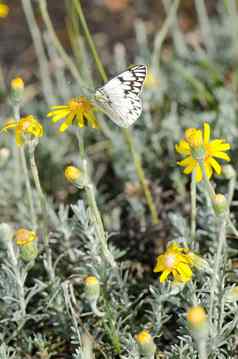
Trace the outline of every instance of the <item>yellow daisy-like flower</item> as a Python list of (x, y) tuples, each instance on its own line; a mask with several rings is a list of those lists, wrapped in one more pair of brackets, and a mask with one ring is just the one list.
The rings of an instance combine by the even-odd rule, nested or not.
[(4, 4), (5, 3), (0, 3), (0, 18), (4, 18), (7, 17), (8, 13), (9, 13), (9, 9), (8, 5)]
[(165, 253), (157, 257), (157, 262), (153, 272), (162, 272), (160, 278), (160, 282), (163, 283), (168, 277), (171, 273), (176, 282), (185, 283), (191, 280), (193, 274), (191, 268), (193, 264), (191, 259), (191, 255), (187, 255), (188, 250), (184, 248), (180, 247), (177, 244), (173, 243), (168, 246), (168, 247)]
[(51, 107), (52, 111), (47, 114), (48, 117), (52, 118), (53, 123), (65, 118), (65, 120), (61, 125), (59, 129), (60, 132), (64, 132), (73, 122), (75, 120), (80, 128), (83, 128), (85, 125), (85, 118), (88, 122), (92, 128), (97, 128), (99, 127), (94, 113), (95, 109), (91, 102), (84, 97), (82, 95), (81, 97), (72, 99), (65, 105), (53, 106)]
[(25, 143), (27, 139), (32, 139), (32, 137), (42, 137), (43, 135), (43, 128), (42, 126), (34, 116), (30, 115), (27, 116), (22, 118), (18, 121), (13, 120), (9, 120), (1, 130), (0, 133), (8, 131), (10, 129), (15, 129), (15, 132), (16, 144), (20, 146), (24, 144)]
[(209, 179), (211, 177), (214, 171), (219, 175), (222, 169), (220, 165), (215, 158), (224, 159), (222, 160), (230, 161), (230, 157), (224, 152), (230, 149), (230, 144), (226, 143), (223, 139), (217, 139), (210, 141), (210, 127), (208, 123), (204, 123), (204, 130), (203, 135), (201, 130), (198, 130), (194, 128), (190, 128), (185, 131), (185, 139), (181, 140), (175, 147), (177, 152), (186, 157), (186, 158), (178, 163), (179, 166), (185, 167), (183, 172), (186, 174), (189, 174), (195, 171), (196, 181), (199, 182), (202, 180), (202, 170), (199, 161), (204, 161), (204, 165), (206, 173)]

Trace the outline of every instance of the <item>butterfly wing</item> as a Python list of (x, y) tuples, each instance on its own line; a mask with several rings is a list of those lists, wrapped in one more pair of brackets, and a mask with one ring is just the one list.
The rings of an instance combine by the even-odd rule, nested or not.
[(124, 128), (128, 127), (134, 123), (139, 117), (142, 111), (142, 102), (140, 96), (143, 86), (146, 75), (146, 65), (138, 65), (133, 67), (128, 70), (123, 72), (111, 80), (107, 83), (102, 88), (98, 89), (96, 93), (96, 97), (100, 98), (100, 96), (106, 111), (114, 122), (119, 126)]

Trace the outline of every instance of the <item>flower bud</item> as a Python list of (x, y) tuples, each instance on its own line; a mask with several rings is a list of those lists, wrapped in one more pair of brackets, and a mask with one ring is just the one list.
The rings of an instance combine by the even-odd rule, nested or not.
[(187, 317), (188, 323), (191, 329), (192, 333), (194, 337), (197, 341), (205, 339), (208, 333), (208, 325), (207, 316), (203, 308), (204, 307), (202, 307), (198, 305), (193, 307), (189, 309), (187, 313)]
[(232, 165), (228, 164), (226, 166), (225, 164), (222, 168), (222, 171), (225, 178), (229, 180), (236, 177), (236, 172)]
[(37, 257), (38, 253), (37, 242), (37, 237), (35, 232), (22, 228), (21, 228), (17, 230), (15, 235), (16, 243), (18, 246), (20, 250), (20, 255), (23, 260), (27, 262), (33, 260)]
[(95, 276), (89, 276), (85, 278), (84, 283), (84, 288), (86, 297), (90, 305), (92, 311), (96, 316), (100, 317), (104, 316), (104, 313), (100, 311), (97, 307), (97, 302), (100, 295), (100, 286), (99, 282)]
[(216, 194), (213, 198), (212, 203), (213, 201), (213, 207), (215, 211), (216, 215), (220, 216), (218, 215), (224, 214), (228, 207), (226, 197), (222, 194)]
[(67, 166), (64, 172), (65, 176), (65, 177), (69, 182), (73, 183), (77, 182), (77, 181), (80, 177), (82, 173), (81, 173), (80, 169), (74, 166)]
[(11, 81), (11, 100), (13, 105), (19, 105), (22, 101), (24, 90), (24, 83), (22, 79), (23, 78), (17, 77)]
[(154, 343), (153, 339), (149, 332), (145, 330), (144, 330), (140, 332), (135, 336), (136, 341), (138, 345), (140, 354), (146, 358), (152, 358), (154, 355), (156, 351), (156, 347)]
[(4, 4), (1, 3), (0, 6), (0, 18), (4, 18), (7, 17), (8, 13), (9, 13), (9, 9), (8, 5)]
[(99, 282), (95, 276), (89, 276), (85, 278), (84, 283), (85, 287), (85, 291), (86, 297), (89, 302), (95, 301), (99, 298), (100, 292), (100, 286)]

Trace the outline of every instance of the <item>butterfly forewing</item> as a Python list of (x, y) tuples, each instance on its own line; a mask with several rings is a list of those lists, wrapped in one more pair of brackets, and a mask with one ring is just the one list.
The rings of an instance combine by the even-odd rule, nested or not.
[(118, 126), (123, 127), (128, 127), (134, 123), (139, 117), (142, 111), (142, 104), (140, 96), (143, 86), (146, 75), (146, 65), (138, 65), (133, 67), (128, 70), (123, 72), (111, 80), (102, 87), (98, 91), (103, 98), (104, 105), (111, 118)]

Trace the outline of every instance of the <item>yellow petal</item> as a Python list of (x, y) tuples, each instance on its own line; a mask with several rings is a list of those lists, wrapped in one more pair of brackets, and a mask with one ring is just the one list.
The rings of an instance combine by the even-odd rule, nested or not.
[(220, 151), (215, 151), (217, 152), (213, 152), (212, 155), (214, 157), (220, 158), (226, 160), (226, 161), (230, 161), (230, 157), (225, 153)]
[(0, 133), (8, 130), (9, 129), (17, 127), (17, 122), (13, 120), (11, 120), (7, 122), (1, 130)]
[(96, 118), (91, 110), (90, 112), (86, 113), (85, 112), (85, 116), (89, 123), (92, 128), (98, 128), (98, 126)]
[(192, 271), (189, 266), (189, 265), (183, 263), (179, 263), (176, 267), (176, 268), (180, 275), (184, 278), (191, 278), (192, 276)]
[(210, 125), (208, 123), (204, 123), (204, 144), (205, 144), (209, 143), (210, 137)]
[(81, 112), (80, 111), (77, 115), (78, 126), (81, 128), (83, 128), (85, 126), (83, 113)]
[(198, 163), (195, 169), (195, 174), (196, 182), (200, 182), (202, 179), (202, 172), (201, 168), (199, 164)]
[(207, 161), (205, 161), (205, 168), (206, 174), (210, 180), (211, 177), (213, 172), (212, 169), (212, 168), (209, 162)]
[(66, 109), (69, 107), (66, 105), (53, 105), (55, 106), (50, 106), (50, 109), (54, 110), (55, 108), (55, 110), (60, 109)]
[(230, 145), (230, 144), (224, 142), (224, 140), (214, 140), (210, 142), (207, 146), (207, 147), (210, 152), (217, 151), (224, 151), (229, 150), (231, 146)]
[(20, 129), (16, 129), (15, 136), (16, 144), (19, 146), (23, 145), (24, 143), (22, 136), (22, 133)]
[(61, 119), (64, 118), (70, 113), (69, 110), (62, 110), (58, 111), (55, 111), (47, 114), (49, 115), (46, 116), (51, 117), (52, 117), (52, 121), (55, 122), (56, 122)]
[(161, 274), (160, 278), (160, 282), (162, 283), (166, 280), (168, 276), (171, 272), (172, 271), (168, 269), (166, 270)]
[(196, 160), (195, 160), (190, 156), (181, 161), (177, 162), (179, 165), (185, 167), (183, 166), (196, 165)]
[(66, 119), (61, 125), (59, 129), (60, 132), (64, 132), (72, 123), (73, 119), (74, 119), (75, 115), (71, 113), (72, 114), (69, 114), (66, 118)]
[(196, 163), (192, 163), (184, 169), (183, 173), (187, 175), (188, 174), (192, 173), (196, 166)]
[(190, 153), (190, 149), (189, 145), (185, 140), (181, 140), (178, 145), (177, 143), (175, 146), (176, 151), (181, 154), (184, 155), (189, 155)]
[(207, 162), (213, 167), (215, 171), (218, 175), (221, 174), (221, 167), (217, 161), (213, 158), (209, 158), (209, 160)]

